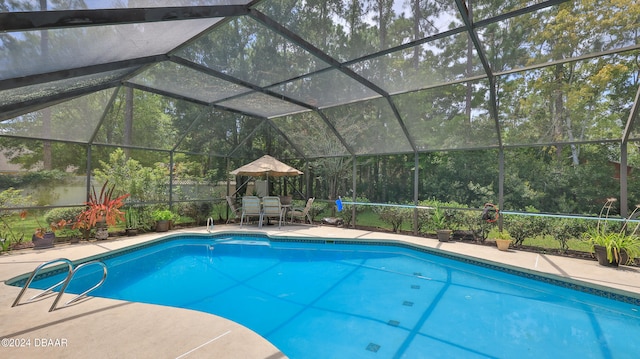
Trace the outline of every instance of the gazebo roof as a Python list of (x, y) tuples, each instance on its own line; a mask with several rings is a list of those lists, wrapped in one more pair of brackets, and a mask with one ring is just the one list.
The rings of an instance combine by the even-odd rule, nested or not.
[(230, 172), (232, 175), (251, 176), (255, 177), (262, 176), (280, 177), (301, 175), (304, 173), (268, 155), (264, 155), (256, 160), (242, 166)]

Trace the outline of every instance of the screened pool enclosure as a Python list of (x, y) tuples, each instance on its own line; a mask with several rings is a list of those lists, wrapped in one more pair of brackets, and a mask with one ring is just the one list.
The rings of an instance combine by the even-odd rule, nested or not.
[[(101, 176), (128, 176), (146, 169), (165, 171), (163, 192), (155, 197), (132, 194), (131, 201), (142, 203), (166, 203), (218, 201), (234, 191), (229, 171), (268, 153), (305, 173), (273, 190), (332, 201), (338, 196), (355, 201), (364, 198), (373, 203), (417, 204), (426, 199), (455, 202), (475, 209), (490, 201), (509, 211), (525, 211), (529, 208), (551, 213), (596, 213), (605, 197), (619, 197), (619, 213), (624, 216), (640, 201), (640, 186), (634, 176), (640, 164), (638, 110), (640, 91), (640, 4), (630, 0), (600, 1), (327, 0), (123, 1), (0, 1), (0, 145), (7, 162), (0, 171), (21, 173), (56, 169), (82, 177), (82, 189)], [(43, 206), (82, 204), (83, 198), (69, 202), (40, 201)]]

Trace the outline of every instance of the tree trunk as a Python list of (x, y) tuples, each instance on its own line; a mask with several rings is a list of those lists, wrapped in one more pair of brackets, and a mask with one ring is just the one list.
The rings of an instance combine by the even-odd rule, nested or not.
[[(43, 170), (52, 170), (53, 167), (52, 145), (51, 141), (45, 140), (43, 143)], [(51, 138), (51, 108), (46, 108), (42, 110), (42, 114), (43, 134), (45, 138)]]
[[(125, 94), (125, 105), (124, 128), (123, 132), (124, 140), (123, 138), (124, 145), (132, 145), (133, 127), (133, 100), (134, 102), (133, 89), (130, 87), (126, 87)], [(130, 149), (125, 147), (124, 150), (126, 157), (129, 158), (130, 153)]]
[[(420, 33), (420, 19), (422, 18), (420, 6), (420, 0), (412, 0), (413, 14), (414, 12), (413, 21), (413, 39), (417, 40), (422, 37)], [(420, 62), (420, 46), (415, 46), (413, 52), (414, 50), (413, 57), (413, 66), (415, 70), (418, 70)]]
[[(465, 109), (465, 118), (467, 123), (471, 124), (471, 109), (472, 91), (473, 91), (471, 82), (467, 82), (466, 86)], [(467, 50), (466, 73), (467, 77), (471, 77), (471, 74), (473, 70), (472, 64), (473, 58), (473, 44), (471, 40), (471, 36), (467, 33)], [(468, 13), (470, 20), (473, 21), (472, 0), (467, 1)]]
[[(45, 140), (43, 143), (43, 170), (49, 170), (53, 169), (52, 157), (52, 145), (51, 141)], [(51, 138), (51, 108), (45, 108), (42, 112), (43, 138)], [(49, 41), (48, 30), (41, 30), (40, 49), (42, 58), (47, 59), (48, 61), (49, 50), (48, 52)], [(47, 11), (47, 0), (40, 0), (40, 11)]]
[[(563, 134), (563, 123), (564, 105), (563, 96), (564, 94), (562, 89), (564, 81), (564, 71), (563, 64), (557, 64), (555, 67), (555, 78), (556, 86), (553, 93), (552, 117), (553, 125), (552, 124), (553, 132), (553, 141), (562, 142)], [(563, 147), (562, 144), (558, 144), (556, 150), (556, 157), (560, 162), (562, 159), (562, 151)]]

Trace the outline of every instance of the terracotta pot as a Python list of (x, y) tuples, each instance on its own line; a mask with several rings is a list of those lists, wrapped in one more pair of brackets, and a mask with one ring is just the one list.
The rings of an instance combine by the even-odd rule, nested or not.
[(511, 243), (511, 240), (507, 239), (495, 239), (496, 244), (498, 249), (502, 251), (506, 251), (508, 250)]

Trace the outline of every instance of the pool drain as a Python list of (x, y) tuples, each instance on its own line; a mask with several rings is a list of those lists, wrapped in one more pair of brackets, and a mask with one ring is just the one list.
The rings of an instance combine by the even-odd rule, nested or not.
[(377, 352), (380, 348), (380, 345), (374, 344), (375, 343), (370, 343), (366, 348), (366, 350), (373, 352)]

